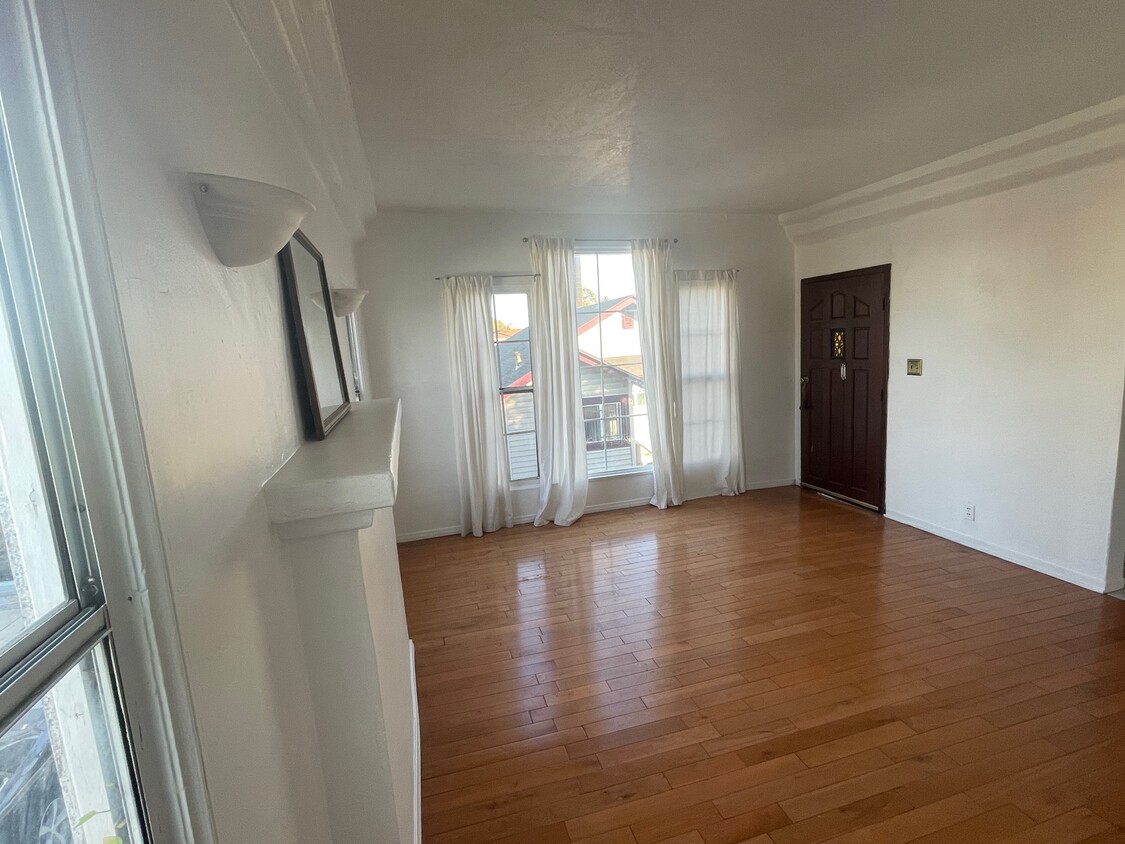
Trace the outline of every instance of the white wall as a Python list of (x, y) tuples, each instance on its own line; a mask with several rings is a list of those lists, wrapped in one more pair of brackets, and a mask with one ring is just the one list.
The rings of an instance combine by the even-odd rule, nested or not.
[[(1116, 161), (928, 211), (796, 249), (796, 279), (890, 262), (891, 266), (889, 415), (887, 454), (887, 515), (1097, 590), (1122, 587), (1121, 546), (1111, 555), (1108, 546), (1121, 427), (1125, 314), (1125, 163)], [(924, 358), (924, 376), (905, 376), (906, 357)], [(976, 522), (963, 519), (964, 503), (976, 504)]]
[[(267, 519), (260, 488), (301, 442), (300, 421), (275, 263), (234, 270), (221, 267), (209, 249), (182, 174), (186, 171), (218, 172), (272, 182), (308, 195), (319, 207), (304, 228), (325, 256), (329, 277), (335, 285), (351, 285), (355, 277), (352, 243), (357, 227), (345, 221), (321, 176), (323, 161), (313, 161), (275, 80), (266, 79), (224, 0), (140, 4), (126, 0), (67, 0), (67, 11), (89, 140), (132, 363), (196, 718), (219, 839), (230, 843), (320, 841), (329, 825), (292, 585)], [(354, 172), (346, 181), (370, 185), (369, 174)], [(373, 202), (356, 197), (365, 217)], [(293, 47), (277, 41), (278, 52)]]
[[(573, 215), (478, 212), (380, 210), (357, 257), (361, 283), (372, 291), (363, 308), (372, 396), (401, 396), (403, 403), (401, 482), (395, 516), (401, 540), (460, 531), (459, 498), (453, 446), (452, 411), (440, 283), (434, 277), (453, 273), (529, 271), (530, 261), (525, 236), (540, 235), (585, 238), (678, 237), (673, 257), (677, 268), (738, 268), (741, 297), (744, 437), (748, 480), (758, 486), (792, 482), (793, 446), (791, 403), (793, 324), (785, 317), (793, 311), (792, 249), (775, 218), (767, 215), (703, 214), (633, 215)], [(652, 495), (651, 473), (595, 480), (590, 485), (589, 508), (645, 501)], [(514, 497), (516, 517), (531, 516), (536, 502), (535, 489), (521, 489)]]

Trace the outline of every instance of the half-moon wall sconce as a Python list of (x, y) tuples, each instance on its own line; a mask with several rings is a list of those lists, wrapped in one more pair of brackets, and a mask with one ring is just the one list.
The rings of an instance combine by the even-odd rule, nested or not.
[(214, 174), (188, 173), (196, 205), (207, 239), (219, 261), (229, 267), (250, 266), (274, 258), (293, 235), (314, 206), (308, 199), (293, 191), (258, 181)]
[(358, 309), (368, 293), (366, 289), (352, 288), (332, 288), (330, 292), (335, 316), (344, 317), (354, 314)]

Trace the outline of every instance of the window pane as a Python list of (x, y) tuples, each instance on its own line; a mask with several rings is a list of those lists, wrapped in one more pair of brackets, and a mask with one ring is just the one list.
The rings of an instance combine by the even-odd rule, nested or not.
[(509, 476), (512, 481), (538, 477), (538, 463), (534, 413), (534, 395), (530, 392), (506, 393), (507, 390), (528, 390), (534, 386), (529, 317), (529, 297), (526, 292), (493, 294), (494, 333), (501, 398), (509, 460)]
[(583, 405), (583, 413), (585, 437), (587, 443), (601, 443), (602, 439), (601, 426), (601, 405)]
[(637, 317), (636, 291), (631, 255), (627, 253), (580, 253), (577, 257), (579, 267), (577, 321), (581, 390), (584, 406), (584, 434), (587, 444), (588, 474), (593, 475), (628, 470), (651, 463), (647, 423), (639, 429), (634, 423), (634, 413), (646, 413), (647, 403)]
[(530, 345), (529, 341), (510, 340), (496, 343), (499, 372), (499, 384), (501, 388), (517, 388), (533, 386)]
[(605, 451), (599, 450), (587, 450), (588, 475), (604, 474), (606, 471)]
[(123, 747), (103, 647), (98, 646), (58, 680), (54, 687), (0, 735), (0, 841), (61, 844), (140, 844), (142, 840), (127, 761), (117, 748)]
[(0, 314), (0, 650), (7, 648), (28, 629), (67, 601), (68, 597), (53, 525), (52, 500), (41, 475), (35, 438), (25, 403), (6, 323)]
[(538, 467), (536, 441), (534, 432), (528, 432), (509, 435), (507, 438), (510, 480), (520, 480), (538, 477)]
[(500, 387), (526, 387), (532, 385), (532, 368), (528, 306), (528, 297), (526, 293), (510, 293), (493, 295), (495, 340), (497, 345)]
[(583, 308), (590, 308), (596, 305), (600, 298), (598, 294), (598, 283), (597, 254), (580, 253), (576, 255), (577, 267), (577, 296), (576, 305), (581, 316)]
[(610, 300), (622, 297), (635, 295), (635, 284), (633, 272), (632, 255), (626, 252), (608, 253), (598, 255), (599, 291), (601, 300)]
[(520, 432), (527, 432), (534, 431), (534, 402), (532, 394), (527, 393), (503, 395), (503, 406), (506, 431), (510, 434)]
[(510, 293), (508, 294), (494, 294), (495, 325), (497, 333), (496, 340), (510, 339), (514, 334), (527, 330), (529, 325), (528, 304), (527, 293)]

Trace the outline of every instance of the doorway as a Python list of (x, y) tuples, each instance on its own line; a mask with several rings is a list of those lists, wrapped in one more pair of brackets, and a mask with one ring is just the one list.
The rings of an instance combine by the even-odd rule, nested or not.
[(804, 279), (801, 285), (801, 485), (881, 513), (885, 511), (886, 399), (887, 395), (890, 264)]

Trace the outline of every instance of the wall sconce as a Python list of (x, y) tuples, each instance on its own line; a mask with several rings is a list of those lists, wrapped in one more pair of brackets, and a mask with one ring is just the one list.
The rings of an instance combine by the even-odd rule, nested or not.
[(197, 209), (207, 238), (216, 256), (223, 265), (230, 267), (250, 266), (273, 258), (290, 239), (306, 216), (314, 210), (313, 204), (303, 196), (287, 189), (257, 181), (213, 174), (189, 173), (189, 177)]
[(346, 326), (353, 373), (353, 382), (356, 401), (362, 400), (364, 392), (363, 370), (360, 364), (358, 349), (358, 328), (356, 324), (356, 314), (368, 291), (364, 289), (352, 288), (334, 288), (330, 291), (335, 317), (344, 317)]
[[(335, 317), (344, 319), (347, 332), (348, 344), (352, 366), (354, 395), (357, 401), (362, 400), (363, 394), (363, 371), (360, 365), (358, 349), (358, 328), (356, 324), (356, 313), (369, 291), (357, 288), (330, 288), (333, 312)], [(310, 294), (309, 298), (322, 312), (325, 308), (321, 295)]]
[(355, 314), (369, 291), (364, 289), (352, 288), (332, 288), (330, 292), (332, 300), (333, 310), (336, 317), (346, 317)]

